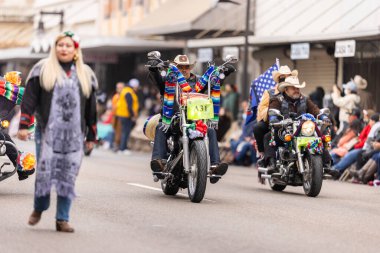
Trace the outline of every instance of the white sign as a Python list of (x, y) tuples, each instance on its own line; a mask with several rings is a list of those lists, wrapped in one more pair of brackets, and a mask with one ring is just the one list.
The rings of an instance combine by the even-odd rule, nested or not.
[(344, 41), (336, 41), (335, 48), (335, 52), (334, 56), (338, 58), (341, 57), (351, 57), (355, 56), (355, 52), (356, 42), (355, 40), (348, 40)]
[(292, 60), (303, 59), (309, 59), (310, 51), (310, 44), (308, 43), (297, 43), (295, 44), (291, 44), (291, 58)]
[(237, 47), (223, 47), (223, 60), (225, 60), (227, 55), (232, 55), (238, 58), (239, 58), (239, 48)]
[(201, 48), (199, 49), (198, 50), (198, 56), (197, 58), (198, 62), (208, 62), (213, 61), (213, 49), (211, 48)]

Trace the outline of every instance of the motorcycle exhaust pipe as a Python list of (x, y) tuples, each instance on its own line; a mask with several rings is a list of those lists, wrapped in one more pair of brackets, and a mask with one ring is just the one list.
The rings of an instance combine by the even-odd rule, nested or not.
[(263, 167), (258, 167), (258, 171), (262, 173), (265, 173), (266, 174), (268, 170), (267, 168)]

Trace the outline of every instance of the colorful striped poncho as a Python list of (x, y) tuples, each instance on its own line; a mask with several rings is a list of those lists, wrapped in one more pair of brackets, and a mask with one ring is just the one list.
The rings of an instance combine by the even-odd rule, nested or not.
[(20, 105), (21, 103), (25, 88), (11, 83), (3, 80), (0, 80), (0, 95), (15, 103), (16, 105)]
[(211, 98), (213, 102), (214, 112), (214, 118), (211, 120), (210, 125), (212, 127), (217, 128), (219, 119), (220, 95), (220, 84), (219, 73), (216, 71), (214, 72), (216, 66), (210, 66), (201, 78), (198, 80), (194, 89), (188, 84), (185, 78), (175, 65), (171, 65), (168, 70), (165, 83), (163, 110), (162, 116), (163, 130), (166, 131), (169, 127), (174, 113), (174, 109), (175, 89), (177, 81), (181, 88), (182, 92), (201, 92), (202, 90), (207, 84), (211, 74), (214, 73), (210, 79), (211, 89)]

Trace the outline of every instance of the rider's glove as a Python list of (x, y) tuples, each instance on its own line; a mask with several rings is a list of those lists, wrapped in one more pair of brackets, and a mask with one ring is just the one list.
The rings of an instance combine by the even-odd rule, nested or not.
[(149, 70), (152, 71), (157, 71), (157, 65), (161, 62), (157, 60), (152, 59), (154, 60), (149, 60), (147, 63), (148, 67), (149, 65)]
[(224, 73), (226, 77), (232, 73), (236, 71), (236, 69), (233, 65), (229, 64), (226, 64), (225, 67)]

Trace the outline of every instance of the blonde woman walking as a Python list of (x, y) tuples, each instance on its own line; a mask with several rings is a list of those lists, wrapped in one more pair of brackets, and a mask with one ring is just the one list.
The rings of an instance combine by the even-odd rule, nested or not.
[(21, 116), (18, 134), (19, 139), (26, 140), (28, 136), (27, 128), (34, 113), (39, 126), (36, 133), (37, 167), (34, 200), (34, 209), (28, 221), (29, 225), (35, 225), (40, 221), (42, 212), (48, 209), (50, 204), (50, 193), (53, 185), (57, 193), (56, 230), (63, 232), (75, 232), (69, 224), (69, 214), (72, 202), (75, 196), (75, 183), (83, 155), (83, 144), (85, 139), (87, 147), (91, 148), (96, 136), (96, 109), (95, 90), (97, 86), (97, 80), (92, 70), (84, 64), (78, 37), (73, 33), (68, 31), (57, 36), (52, 47), (48, 58), (42, 60), (35, 65), (30, 72), (26, 82), (27, 86), (21, 107)]

